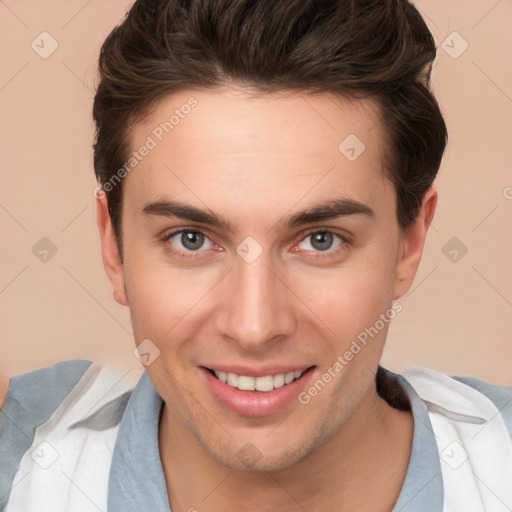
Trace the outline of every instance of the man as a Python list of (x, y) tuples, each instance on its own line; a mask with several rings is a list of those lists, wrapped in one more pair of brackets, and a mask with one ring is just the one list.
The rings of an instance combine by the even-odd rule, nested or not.
[(104, 264), (117, 302), (129, 306), (135, 341), (146, 370), (134, 390), (116, 388), (117, 376), (84, 360), (66, 362), (11, 379), (0, 421), (1, 500), (6, 511), (29, 510), (315, 511), (500, 511), (512, 508), (512, 391), (471, 379), (454, 379), (426, 369), (416, 369), (401, 377), (378, 367), (390, 321), (401, 311), (400, 299), (412, 284), (436, 205), (434, 181), (446, 143), (446, 127), (428, 82), (436, 45), (416, 9), (406, 1), (359, 1), (139, 0), (104, 43), (100, 58), (100, 81), (94, 103), (97, 215)]

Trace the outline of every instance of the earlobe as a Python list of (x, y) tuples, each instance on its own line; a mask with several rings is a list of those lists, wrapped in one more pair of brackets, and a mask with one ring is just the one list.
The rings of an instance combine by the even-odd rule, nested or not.
[(417, 216), (414, 222), (403, 231), (400, 243), (399, 256), (396, 273), (395, 284), (393, 299), (395, 300), (401, 297), (410, 289), (418, 268), (422, 255), (426, 236), (434, 215), (437, 202), (437, 191), (431, 186), (425, 193)]
[(125, 287), (124, 272), (122, 263), (120, 258), (117, 240), (112, 224), (110, 215), (108, 211), (107, 199), (104, 193), (96, 199), (96, 204), (97, 224), (101, 241), (102, 257), (105, 270), (113, 286), (113, 293), (114, 299), (120, 304), (128, 306), (128, 300)]

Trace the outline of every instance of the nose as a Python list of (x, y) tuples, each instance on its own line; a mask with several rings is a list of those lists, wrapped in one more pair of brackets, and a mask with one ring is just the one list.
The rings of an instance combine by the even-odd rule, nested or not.
[(248, 264), (241, 257), (236, 261), (230, 274), (223, 284), (220, 300), (217, 309), (217, 327), (221, 335), (236, 341), (239, 347), (247, 351), (266, 350), (268, 345), (291, 336), (295, 331), (297, 324), (297, 317), (294, 311), (294, 297), (283, 276), (276, 270), (272, 268), (268, 259), (262, 256), (257, 261)]

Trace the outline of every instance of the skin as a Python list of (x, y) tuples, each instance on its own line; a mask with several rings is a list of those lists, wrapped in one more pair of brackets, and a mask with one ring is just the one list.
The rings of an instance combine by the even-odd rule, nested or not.
[[(391, 510), (402, 487), (410, 455), (413, 427), (411, 413), (396, 411), (376, 394), (374, 378), (384, 345), (388, 324), (306, 406), (295, 400), (277, 413), (257, 418), (232, 412), (218, 402), (200, 377), (198, 366), (284, 364), (311, 367), (309, 382), (314, 383), (351, 345), (352, 341), (409, 289), (421, 258), (425, 237), (434, 213), (437, 194), (432, 188), (425, 194), (417, 220), (403, 232), (397, 223), (395, 189), (382, 170), (385, 141), (376, 106), (369, 100), (348, 100), (331, 94), (311, 95), (284, 93), (253, 97), (241, 88), (227, 86), (217, 90), (185, 90), (162, 99), (149, 118), (131, 128), (132, 149), (140, 147), (154, 128), (192, 95), (199, 103), (124, 179), (122, 219), (123, 257), (122, 264), (104, 198), (98, 199), (97, 212), (104, 264), (117, 301), (130, 309), (136, 344), (149, 338), (161, 353), (146, 369), (153, 384), (165, 401), (159, 431), (160, 451), (172, 512), (234, 510), (260, 511)], [(373, 215), (361, 213), (285, 228), (279, 222), (293, 214), (340, 196), (371, 207)], [(142, 213), (146, 204), (163, 200), (177, 200), (220, 215), (230, 223), (233, 231), (197, 222)], [(165, 236), (183, 227), (205, 233), (205, 244), (196, 252), (182, 245), (179, 235), (165, 241)], [(352, 133), (365, 143), (366, 150), (352, 163), (338, 149), (339, 143)], [(249, 235), (264, 249), (261, 255), (250, 265), (236, 253), (236, 247)], [(319, 250), (308, 235), (328, 231), (334, 233), (332, 247)], [(249, 468), (238, 453), (249, 442), (255, 459)]]
[(9, 385), (9, 379), (5, 373), (0, 373), (0, 409), (3, 408)]

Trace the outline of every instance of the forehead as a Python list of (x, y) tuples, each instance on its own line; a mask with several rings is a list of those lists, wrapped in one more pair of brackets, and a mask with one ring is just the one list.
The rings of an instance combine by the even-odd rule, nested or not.
[(152, 147), (136, 164), (136, 169), (127, 176), (127, 187), (137, 191), (137, 197), (148, 199), (162, 194), (211, 196), (212, 189), (223, 195), (223, 200), (242, 201), (260, 196), (269, 198), (278, 188), (282, 199), (287, 200), (286, 191), (291, 191), (290, 204), (308, 190), (311, 197), (331, 191), (359, 193), (358, 201), (369, 202), (385, 188), (390, 186), (382, 171), (382, 156), (385, 148), (377, 107), (371, 100), (352, 100), (330, 93), (311, 95), (300, 93), (278, 93), (252, 96), (242, 89), (226, 87), (218, 90), (184, 90), (166, 97), (158, 103), (146, 119), (132, 127), (130, 134), (131, 151), (138, 151), (144, 144)]

